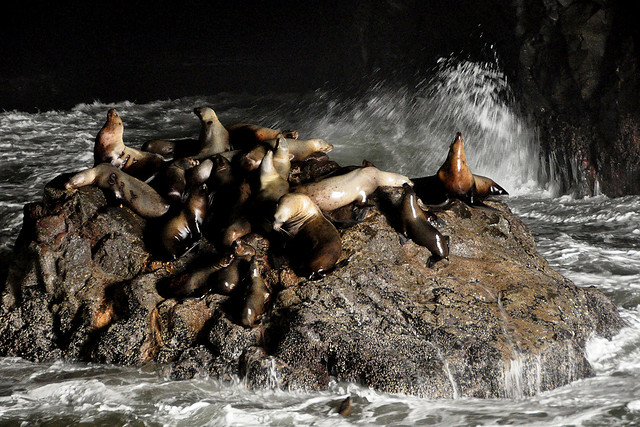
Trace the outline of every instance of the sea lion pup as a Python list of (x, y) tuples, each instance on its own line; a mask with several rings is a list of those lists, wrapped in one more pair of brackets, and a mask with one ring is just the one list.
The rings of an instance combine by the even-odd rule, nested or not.
[(458, 131), (449, 149), (447, 158), (435, 175), (422, 178), (416, 178), (414, 188), (419, 198), (426, 204), (439, 204), (446, 203), (449, 197), (459, 198), (469, 205), (485, 206), (481, 200), (491, 195), (508, 195), (506, 191), (492, 180), (482, 176), (476, 176), (472, 174), (466, 162), (463, 135)]
[(326, 218), (316, 204), (305, 194), (288, 193), (280, 198), (274, 216), (273, 229), (277, 232), (281, 230), (291, 237), (291, 241), (287, 243), (287, 250), (290, 254), (294, 269), (298, 269), (302, 275), (312, 278), (323, 275), (332, 270), (342, 253), (341, 237), (334, 225)]
[(251, 124), (242, 123), (238, 123), (228, 127), (230, 145), (235, 149), (239, 149), (244, 150), (252, 148), (254, 146), (276, 138), (280, 135), (282, 135), (287, 138), (296, 139), (298, 138), (298, 132), (294, 130), (278, 130)]
[(126, 146), (123, 140), (124, 125), (121, 118), (113, 108), (108, 110), (106, 121), (96, 137), (94, 147), (94, 167), (101, 163), (109, 163), (121, 169), (131, 175), (142, 180), (146, 180), (153, 176), (158, 172), (165, 162), (163, 157), (154, 153), (150, 153)]
[(162, 216), (168, 212), (170, 205), (161, 197), (159, 193), (148, 184), (134, 177), (129, 175), (111, 164), (103, 163), (92, 168), (84, 170), (72, 176), (64, 186), (68, 189), (76, 189), (83, 186), (90, 185), (95, 185), (102, 189), (111, 191), (116, 198), (120, 199), (135, 212), (140, 215), (147, 218), (157, 218)]
[(346, 173), (326, 178), (319, 181), (310, 183), (295, 187), (290, 191), (308, 195), (323, 212), (332, 211), (355, 201), (364, 204), (369, 196), (380, 186), (400, 187), (406, 183), (413, 185), (411, 181), (405, 176), (395, 173), (382, 171), (372, 166), (359, 167)]
[[(284, 138), (288, 145), (288, 149), (291, 156), (291, 161), (302, 161), (315, 153), (321, 152), (322, 153), (327, 153), (333, 150), (333, 145), (322, 139), (318, 138), (304, 140), (298, 139)], [(266, 141), (268, 145), (274, 148), (277, 143), (279, 138)]]
[(426, 247), (432, 254), (429, 260), (429, 266), (443, 258), (447, 258), (449, 254), (448, 238), (442, 235), (432, 224), (418, 204), (416, 194), (412, 187), (405, 183), (403, 186), (404, 193), (401, 204), (401, 212), (402, 232), (405, 237), (411, 239), (417, 244)]
[(266, 306), (271, 299), (271, 292), (262, 278), (257, 262), (254, 257), (250, 263), (249, 270), (249, 283), (245, 300), (245, 304), (241, 313), (241, 321), (242, 325), (248, 328), (253, 327), (257, 321), (264, 314)]
[(203, 184), (190, 194), (186, 204), (177, 215), (167, 221), (161, 231), (161, 239), (163, 247), (170, 256), (176, 259), (194, 247), (200, 240), (202, 233), (202, 226), (206, 213), (208, 202), (208, 192), (206, 184)]

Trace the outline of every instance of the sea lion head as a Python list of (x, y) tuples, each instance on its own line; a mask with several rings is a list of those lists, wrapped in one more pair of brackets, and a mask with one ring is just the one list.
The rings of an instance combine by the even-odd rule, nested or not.
[(194, 107), (194, 112), (202, 122), (204, 124), (210, 124), (214, 122), (212, 121), (217, 121), (217, 116), (213, 109), (209, 107)]
[(316, 151), (325, 152), (323, 153), (329, 152), (333, 150), (333, 145), (322, 139), (318, 138), (309, 140), (313, 142)]
[(322, 215), (319, 209), (309, 197), (303, 194), (297, 193), (287, 193), (279, 199), (274, 216), (273, 228), (276, 232), (286, 226), (288, 232), (295, 233), (308, 219), (315, 215)]

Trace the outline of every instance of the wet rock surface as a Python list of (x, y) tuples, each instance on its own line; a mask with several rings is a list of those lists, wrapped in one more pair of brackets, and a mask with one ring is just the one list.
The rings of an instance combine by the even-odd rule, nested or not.
[[(622, 326), (616, 307), (596, 288), (580, 288), (551, 269), (537, 252), (530, 231), (500, 202), (487, 202), (489, 208), (470, 207), (458, 201), (437, 214), (442, 224), (438, 229), (450, 238), (450, 257), (428, 268), (429, 250), (410, 241), (403, 242), (387, 217), (373, 206), (362, 222), (341, 230), (343, 254), (337, 268), (322, 279), (313, 281), (298, 277), (272, 243), (255, 234), (243, 238), (256, 249), (255, 259), (272, 296), (265, 315), (253, 329), (241, 326), (240, 316), (246, 285), (242, 280), (228, 296), (210, 292), (197, 298), (169, 298), (159, 293), (165, 284), (209, 260), (214, 263), (222, 254), (205, 239), (186, 255), (170, 263), (158, 259), (143, 238), (153, 224), (107, 199), (101, 189), (87, 187), (74, 191), (63, 191), (64, 175), (47, 184), (42, 202), (25, 205), (24, 226), (17, 241), (2, 296), (0, 311), (0, 354), (40, 361), (59, 359), (139, 366), (155, 365), (158, 371), (178, 380), (200, 375), (229, 379), (240, 375), (250, 386), (316, 390), (326, 388), (331, 378), (359, 383), (386, 392), (400, 392), (433, 398), (466, 396), (487, 397), (528, 395), (592, 375), (592, 370), (583, 353), (586, 341), (594, 334), (609, 337)], [(374, 197), (384, 206), (399, 198), (397, 191), (383, 188)]]

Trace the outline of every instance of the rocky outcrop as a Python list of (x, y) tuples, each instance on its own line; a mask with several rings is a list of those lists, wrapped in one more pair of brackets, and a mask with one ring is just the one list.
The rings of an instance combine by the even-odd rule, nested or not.
[(517, 80), (528, 111), (533, 112), (540, 129), (540, 138), (551, 167), (562, 173), (562, 182), (583, 194), (592, 194), (597, 179), (606, 195), (640, 194), (640, 81), (638, 77), (640, 32), (634, 22), (639, 6), (609, 0), (595, 1), (568, 0), (555, 1), (514, 2), (517, 17), (516, 34), (519, 45)]
[(331, 377), (356, 382), (387, 392), (399, 392), (434, 398), (465, 396), (488, 397), (528, 395), (589, 376), (593, 372), (583, 354), (585, 342), (591, 335), (611, 336), (622, 326), (616, 307), (596, 288), (579, 288), (557, 273), (537, 254), (531, 234), (502, 202), (488, 202), (492, 208), (471, 208), (458, 202), (439, 214), (442, 232), (450, 237), (451, 256), (428, 269), (429, 251), (409, 240), (403, 244), (392, 224), (397, 192), (382, 188), (374, 198), (379, 202), (360, 223), (341, 230), (344, 254), (337, 269), (320, 280), (310, 281), (296, 276), (275, 244), (254, 233), (244, 239), (254, 247), (262, 276), (273, 295), (267, 313), (255, 328), (241, 327), (240, 314), (244, 299), (242, 283), (228, 296), (210, 293), (198, 298), (170, 298), (161, 291), (183, 274), (223, 256), (204, 238), (198, 247), (176, 261), (166, 262), (156, 259), (148, 237), (156, 227), (129, 210), (108, 200), (100, 189), (88, 187), (75, 191), (63, 190), (64, 175), (47, 184), (42, 202), (25, 205), (24, 225), (17, 241), (0, 306), (0, 353), (40, 361), (60, 359), (140, 366), (149, 364), (176, 379), (205, 375), (228, 379), (239, 375), (254, 387), (274, 386), (308, 390), (325, 389)]

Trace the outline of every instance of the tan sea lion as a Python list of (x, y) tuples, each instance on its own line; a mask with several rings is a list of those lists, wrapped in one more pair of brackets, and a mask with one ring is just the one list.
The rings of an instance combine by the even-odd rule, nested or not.
[(284, 180), (288, 180), (290, 170), (291, 166), (292, 155), (290, 154), (289, 147), (287, 140), (283, 137), (276, 138), (276, 143), (273, 149), (273, 160), (274, 166), (278, 173)]
[(170, 206), (150, 185), (134, 177), (129, 175), (118, 168), (108, 163), (103, 163), (94, 167), (80, 172), (72, 176), (64, 186), (68, 189), (76, 189), (83, 186), (90, 185), (95, 185), (103, 189), (112, 191), (115, 197), (122, 200), (134, 211), (140, 215), (149, 218), (155, 218), (163, 216), (169, 210)]
[(253, 327), (255, 324), (264, 313), (267, 305), (271, 298), (271, 292), (262, 278), (257, 262), (253, 259), (249, 265), (250, 280), (244, 306), (241, 315), (241, 322), (244, 327)]
[(404, 183), (403, 187), (404, 193), (401, 204), (401, 212), (400, 216), (402, 223), (402, 231), (405, 237), (409, 238), (419, 245), (426, 247), (431, 253), (429, 265), (441, 259), (448, 257), (449, 253), (448, 239), (444, 236), (432, 225), (423, 211), (418, 204), (416, 193), (410, 185)]
[(290, 191), (308, 195), (323, 212), (332, 211), (355, 201), (365, 203), (368, 197), (380, 186), (400, 187), (406, 183), (413, 185), (408, 177), (395, 173), (382, 171), (372, 166), (359, 167), (346, 173), (295, 187)]
[(261, 202), (275, 203), (285, 194), (289, 191), (289, 182), (279, 174), (274, 163), (274, 152), (270, 150), (265, 155), (260, 166), (260, 187), (256, 198)]
[[(318, 138), (305, 140), (285, 138), (292, 161), (302, 161), (304, 160), (313, 154), (318, 152), (325, 153), (332, 151), (333, 145), (322, 139)], [(277, 139), (272, 139), (267, 141), (268, 145), (274, 148), (277, 142)]]
[(96, 137), (94, 147), (94, 167), (101, 163), (109, 163), (121, 169), (131, 175), (143, 180), (147, 180), (158, 172), (164, 163), (164, 158), (158, 154), (150, 153), (126, 146), (123, 140), (124, 126), (121, 118), (113, 108), (108, 111), (106, 121)]
[(437, 175), (440, 180), (443, 184), (446, 191), (450, 194), (461, 198), (466, 197), (470, 197), (475, 190), (475, 182), (472, 174), (466, 162), (466, 159), (462, 134), (458, 131), (450, 147), (447, 158), (443, 164), (438, 170)]
[(197, 107), (193, 110), (200, 121), (200, 132), (197, 139), (189, 138), (177, 140), (156, 139), (147, 141), (142, 145), (142, 150), (158, 154), (169, 159), (184, 157), (194, 157), (200, 161), (215, 154), (227, 151), (229, 150), (229, 136), (227, 130), (220, 122), (214, 110), (209, 107)]
[(292, 239), (287, 244), (287, 249), (291, 256), (294, 267), (299, 269), (304, 276), (311, 277), (320, 276), (333, 269), (342, 253), (342, 246), (340, 234), (335, 227), (323, 214), (311, 198), (304, 194), (288, 193), (279, 199), (276, 211), (274, 215), (273, 230), (278, 231), (282, 230)]
[(176, 259), (191, 249), (194, 245), (198, 243), (202, 234), (202, 226), (206, 213), (208, 202), (208, 193), (206, 184), (203, 184), (190, 194), (185, 205), (178, 214), (166, 222), (160, 233), (163, 246), (167, 253)]

